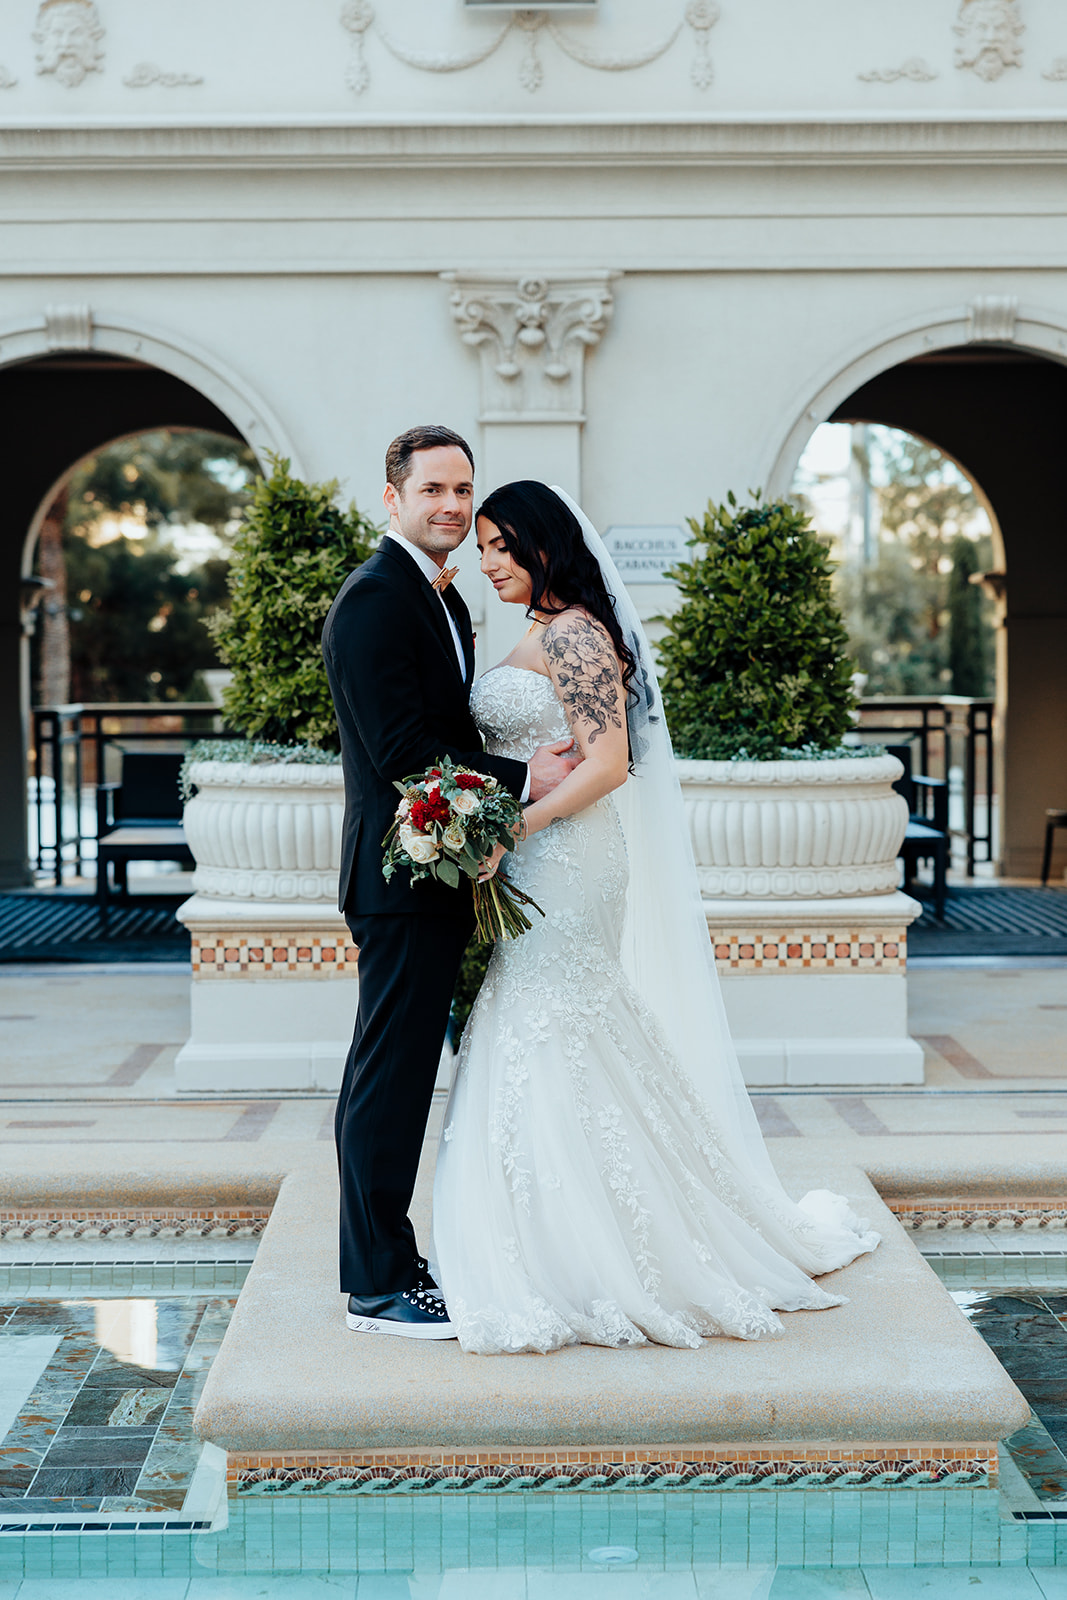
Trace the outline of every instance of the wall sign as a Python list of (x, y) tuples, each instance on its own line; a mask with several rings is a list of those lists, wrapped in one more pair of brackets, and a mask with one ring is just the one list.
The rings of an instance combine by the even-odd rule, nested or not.
[(689, 558), (686, 529), (675, 525), (654, 526), (612, 526), (605, 531), (604, 540), (624, 580), (630, 584), (650, 583), (663, 584), (671, 582), (666, 575), (667, 569)]

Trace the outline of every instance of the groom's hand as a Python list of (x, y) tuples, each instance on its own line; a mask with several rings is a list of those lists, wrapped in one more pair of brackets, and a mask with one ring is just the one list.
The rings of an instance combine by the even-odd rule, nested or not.
[(574, 769), (582, 759), (573, 739), (563, 739), (553, 744), (537, 748), (529, 761), (530, 787), (528, 802), (534, 803), (553, 791)]

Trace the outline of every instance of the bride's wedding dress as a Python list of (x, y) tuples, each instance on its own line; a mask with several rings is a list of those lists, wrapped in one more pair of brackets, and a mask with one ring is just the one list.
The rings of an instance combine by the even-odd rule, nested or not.
[[(497, 944), (462, 1042), (440, 1143), (434, 1198), (434, 1254), (450, 1316), (463, 1349), (477, 1353), (546, 1351), (578, 1341), (616, 1347), (646, 1342), (693, 1348), (708, 1334), (756, 1338), (782, 1329), (775, 1311), (825, 1308), (843, 1303), (810, 1280), (874, 1247), (878, 1240), (839, 1198), (819, 1191), (797, 1206), (787, 1198), (733, 1106), (718, 1105), (675, 1056), (664, 1019), (653, 1015), (626, 974), (622, 953), (630, 868), (616, 801), (609, 796), (579, 814), (554, 821), (506, 858), (507, 876), (536, 900), (545, 913), (522, 938)], [(552, 680), (535, 672), (506, 665), (486, 673), (476, 684), (471, 705), (490, 751), (526, 760), (536, 747), (570, 735)], [(702, 1041), (706, 1053), (720, 1048), (713, 1033)]]

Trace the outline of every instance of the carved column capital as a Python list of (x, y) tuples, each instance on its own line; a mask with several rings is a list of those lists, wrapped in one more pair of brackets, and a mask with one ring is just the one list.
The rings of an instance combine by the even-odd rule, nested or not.
[(566, 279), (531, 273), (516, 277), (474, 272), (450, 272), (441, 275), (451, 286), (451, 313), (464, 342), (478, 350), (481, 364), (481, 422), (583, 422), (585, 353), (599, 342), (614, 309), (611, 285), (619, 272), (597, 271)]

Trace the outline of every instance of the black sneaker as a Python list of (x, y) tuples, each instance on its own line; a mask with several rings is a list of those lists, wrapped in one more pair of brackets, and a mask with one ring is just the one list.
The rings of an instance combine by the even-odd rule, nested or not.
[(454, 1339), (456, 1335), (443, 1300), (437, 1295), (419, 1286), (399, 1294), (368, 1297), (349, 1295), (346, 1324), (351, 1331), (385, 1333), (411, 1338), (430, 1339)]
[(421, 1257), (416, 1257), (415, 1263), (417, 1275), (417, 1282), (416, 1286), (425, 1290), (439, 1298), (443, 1298), (442, 1291), (430, 1273), (428, 1259)]

